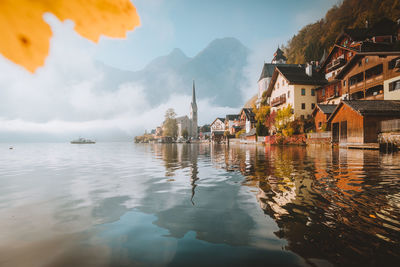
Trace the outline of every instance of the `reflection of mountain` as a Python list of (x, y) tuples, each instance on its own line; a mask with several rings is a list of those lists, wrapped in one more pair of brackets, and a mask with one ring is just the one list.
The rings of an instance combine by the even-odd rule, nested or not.
[(240, 148), (232, 146), (229, 150), (229, 158), (237, 160), (227, 161), (227, 170), (235, 169), (247, 177), (245, 185), (258, 188), (257, 198), (262, 209), (276, 221), (280, 229), (275, 235), (288, 241), (287, 249), (295, 252), (314, 263), (313, 259), (318, 259), (340, 265), (353, 264), (377, 265), (379, 261), (391, 264), (400, 258), (399, 242), (400, 216), (396, 207), (390, 199), (400, 199), (398, 192), (394, 192), (393, 187), (395, 183), (392, 175), (385, 178), (379, 157), (379, 153), (372, 151), (316, 149), (311, 147), (306, 148), (300, 147), (268, 147), (263, 151), (257, 150), (253, 147)]
[(115, 90), (119, 84), (131, 82), (143, 86), (146, 95), (148, 100), (152, 105), (161, 103), (167, 100), (172, 94), (191, 94), (190, 86), (194, 78), (198, 89), (198, 99), (209, 98), (214, 99), (215, 103), (222, 106), (227, 106), (236, 107), (243, 104), (242, 98), (240, 92), (240, 87), (245, 80), (242, 70), (246, 63), (249, 50), (236, 39), (232, 38), (215, 39), (202, 51), (193, 58), (189, 58), (179, 49), (175, 49), (168, 55), (156, 58), (142, 70), (134, 72), (128, 71), (123, 71), (100, 64), (97, 66), (104, 71), (104, 77), (99, 86), (107, 90)]
[(220, 180), (217, 175), (208, 176), (202, 173), (197, 158), (209, 154), (209, 147), (195, 144), (188, 145), (184, 144), (172, 145), (155, 145), (155, 149), (160, 149), (168, 178), (174, 180), (164, 183), (153, 183), (146, 191), (147, 197), (142, 200), (141, 211), (145, 213), (154, 214), (157, 218), (154, 224), (168, 230), (171, 236), (181, 238), (190, 231), (195, 231), (197, 239), (219, 244), (242, 245), (249, 245), (250, 232), (254, 227), (255, 223), (246, 210), (241, 207), (240, 203), (245, 201), (239, 192), (240, 188), (237, 184), (242, 181), (242, 176), (235, 174), (228, 180)]

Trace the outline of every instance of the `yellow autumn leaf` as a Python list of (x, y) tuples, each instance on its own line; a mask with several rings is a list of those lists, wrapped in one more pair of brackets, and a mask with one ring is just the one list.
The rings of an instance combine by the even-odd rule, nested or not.
[(48, 12), (53, 14), (62, 21), (69, 19), (75, 22), (75, 31), (87, 39), (97, 42), (101, 35), (118, 38), (126, 37), (126, 32), (140, 25), (140, 20), (135, 8), (129, 0), (0, 0), (0, 53), (13, 62), (22, 66), (32, 73), (39, 67), (43, 65), (48, 54), (50, 41), (52, 34), (50, 26), (44, 21), (43, 17), (44, 13)]

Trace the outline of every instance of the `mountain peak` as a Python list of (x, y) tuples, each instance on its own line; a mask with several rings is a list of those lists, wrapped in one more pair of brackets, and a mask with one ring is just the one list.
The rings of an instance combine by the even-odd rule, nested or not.
[(187, 58), (187, 57), (184, 53), (180, 48), (174, 48), (169, 54), (168, 56), (171, 57), (183, 57)]

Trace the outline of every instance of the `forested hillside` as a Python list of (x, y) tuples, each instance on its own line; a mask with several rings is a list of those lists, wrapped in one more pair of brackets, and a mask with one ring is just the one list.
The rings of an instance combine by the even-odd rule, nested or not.
[(303, 63), (311, 61), (319, 60), (322, 56), (325, 50), (329, 51), (338, 36), (344, 28), (365, 27), (367, 19), (370, 26), (377, 22), (381, 17), (386, 17), (395, 21), (400, 18), (400, 0), (345, 0), (331, 8), (326, 14), (324, 18), (314, 23), (304, 27), (290, 40), (285, 48), (285, 53), (288, 59), (288, 63)]

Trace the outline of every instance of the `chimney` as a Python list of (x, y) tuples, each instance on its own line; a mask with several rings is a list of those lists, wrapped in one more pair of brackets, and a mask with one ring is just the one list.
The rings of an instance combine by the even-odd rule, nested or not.
[(368, 29), (369, 25), (369, 23), (367, 19), (365, 22), (365, 28)]
[(308, 76), (312, 77), (312, 73), (313, 65), (308, 63), (307, 63), (305, 69), (305, 71)]

